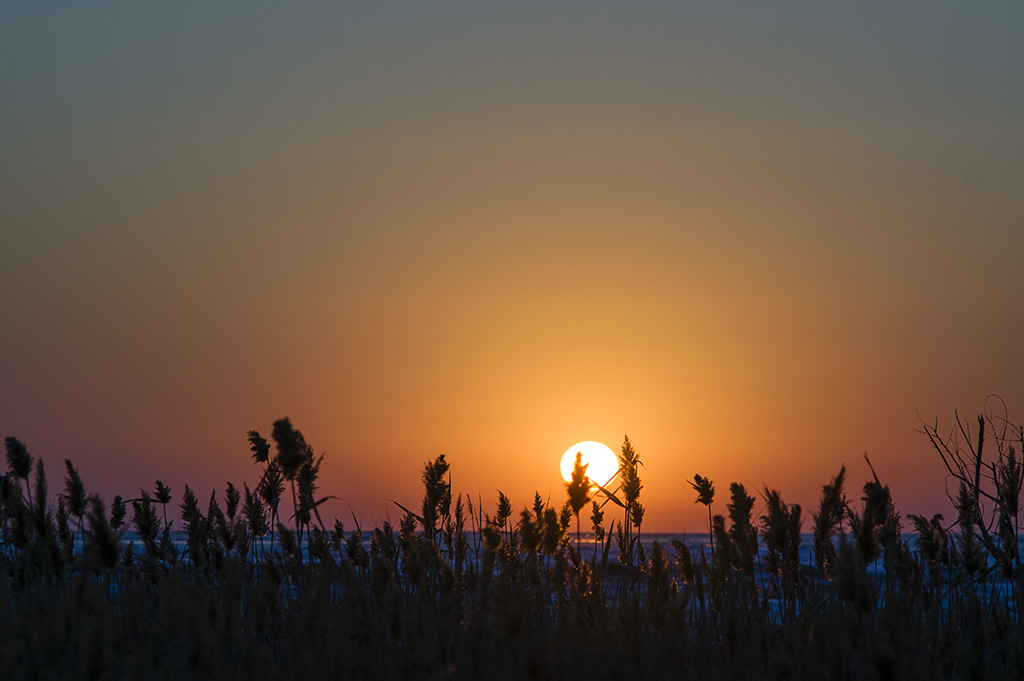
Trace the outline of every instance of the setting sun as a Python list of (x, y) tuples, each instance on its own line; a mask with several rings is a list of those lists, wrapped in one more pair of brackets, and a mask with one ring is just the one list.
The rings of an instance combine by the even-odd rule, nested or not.
[(618, 472), (618, 460), (616, 454), (608, 447), (600, 442), (592, 441), (584, 441), (576, 444), (567, 449), (561, 458), (560, 471), (563, 478), (567, 482), (571, 480), (577, 452), (582, 453), (582, 463), (587, 466), (587, 476), (591, 481), (606, 487)]

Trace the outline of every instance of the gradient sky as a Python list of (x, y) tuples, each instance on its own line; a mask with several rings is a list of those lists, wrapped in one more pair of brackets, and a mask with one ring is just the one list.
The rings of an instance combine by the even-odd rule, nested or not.
[(452, 464), (452, 485), (493, 512), (498, 488), (524, 508), (535, 490), (561, 504), (560, 455), (573, 442), (594, 438), (618, 449), (627, 432), (641, 456), (648, 530), (700, 530), (707, 520), (686, 483), (698, 471), (716, 482), (722, 512), (729, 481), (775, 488), (810, 512), (823, 485), (847, 462), (853, 500), (867, 479), (866, 452), (903, 513), (948, 512), (942, 466), (920, 430), (921, 420), (951, 427), (954, 409), (971, 418), (1003, 396), (1016, 423), (1024, 419), (1024, 5), (1018, 2), (710, 3), (592, 2), (3, 3), (0, 23), (0, 436), (15, 435), (45, 461), (55, 490), (67, 456), (106, 500), (164, 480), (178, 500), (186, 481), (200, 493), (259, 479), (244, 436), (288, 415), (324, 460), (321, 491), (342, 497), (326, 512), (369, 525), (401, 514), (383, 498), (418, 504), (422, 463), (443, 453)]

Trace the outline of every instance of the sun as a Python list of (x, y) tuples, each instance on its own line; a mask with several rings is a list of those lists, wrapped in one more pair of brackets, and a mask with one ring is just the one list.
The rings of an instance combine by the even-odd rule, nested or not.
[(592, 441), (584, 441), (573, 445), (566, 450), (561, 459), (560, 466), (561, 475), (568, 483), (571, 479), (577, 452), (582, 454), (581, 460), (583, 464), (587, 465), (587, 477), (593, 482), (606, 487), (617, 474), (619, 467), (617, 456), (610, 448), (600, 442)]

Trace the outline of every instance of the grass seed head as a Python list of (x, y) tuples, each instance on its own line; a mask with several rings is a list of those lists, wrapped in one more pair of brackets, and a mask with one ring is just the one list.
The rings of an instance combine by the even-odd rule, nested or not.
[(24, 480), (28, 478), (31, 472), (33, 461), (25, 446), (21, 441), (14, 437), (5, 437), (5, 445), (9, 474), (16, 478)]
[(78, 472), (74, 467), (70, 459), (65, 459), (66, 468), (68, 473), (65, 483), (65, 496), (67, 500), (68, 512), (73, 516), (77, 518), (82, 518), (86, 510), (86, 495), (84, 485)]

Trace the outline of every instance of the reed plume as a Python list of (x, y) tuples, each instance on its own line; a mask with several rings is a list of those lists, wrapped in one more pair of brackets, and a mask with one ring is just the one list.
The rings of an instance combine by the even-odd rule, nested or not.
[(840, 528), (847, 511), (847, 505), (844, 492), (846, 469), (844, 464), (837, 475), (827, 484), (823, 488), (819, 503), (819, 509), (817, 513), (812, 514), (814, 523), (813, 540), (818, 574), (824, 576), (830, 574), (831, 567), (837, 556), (835, 547), (832, 543), (832, 539)]

